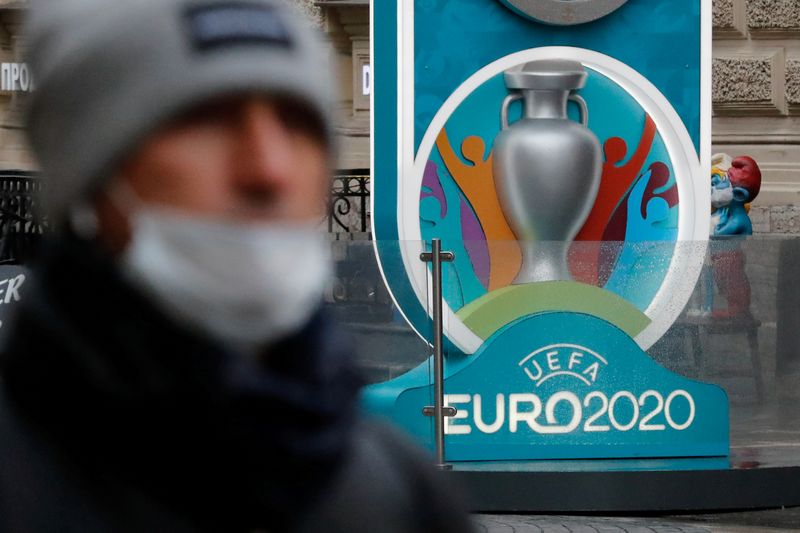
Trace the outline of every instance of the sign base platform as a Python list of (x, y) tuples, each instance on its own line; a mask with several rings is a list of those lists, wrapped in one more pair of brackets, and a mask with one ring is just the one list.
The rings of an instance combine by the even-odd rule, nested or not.
[[(444, 404), (455, 411), (444, 423), (448, 461), (600, 460), (657, 457), (666, 459), (688, 457), (727, 461), (729, 446), (729, 420), (728, 397), (722, 388), (692, 380), (667, 370), (650, 358), (623, 329), (624, 325), (613, 324), (579, 311), (544, 312), (518, 320), (492, 334), (475, 355), (446, 366)], [(433, 450), (430, 419), (421, 415), (433, 394), (424, 366), (393, 381), (372, 386), (364, 393), (368, 412), (384, 414)]]
[(731, 408), (731, 450), (728, 458), (648, 459), (553, 461), (453, 462), (453, 471), (448, 473), (471, 498), (472, 508), (475, 512), (563, 514), (674, 513), (750, 510), (800, 506), (800, 442), (797, 429), (800, 410), (796, 400), (754, 402), (752, 397), (737, 396)]
[(453, 464), (453, 470), (447, 474), (471, 497), (472, 511), (486, 513), (535, 513), (558, 514), (587, 513), (661, 513), (748, 510), (800, 506), (800, 457), (786, 456), (786, 448), (777, 445), (771, 449), (760, 446), (739, 448), (732, 451), (730, 459), (625, 460), (597, 461), (467, 462)]

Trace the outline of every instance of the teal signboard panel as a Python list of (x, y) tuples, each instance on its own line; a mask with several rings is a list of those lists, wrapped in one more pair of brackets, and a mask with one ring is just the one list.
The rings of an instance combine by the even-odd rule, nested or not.
[[(446, 402), (458, 410), (457, 416), (446, 422), (447, 450), (449, 460), (498, 460), (532, 458), (544, 459), (727, 456), (727, 397), (719, 387), (698, 383), (678, 376), (660, 367), (622, 331), (588, 315), (565, 313), (550, 313), (526, 318), (499, 331), (475, 356), (473, 363), (450, 376), (445, 382)], [(399, 395), (393, 416), (421, 440), (432, 445), (429, 422), (419, 415), (419, 406), (427, 404), (432, 394), (430, 387), (408, 389)]]
[[(444, 268), (444, 318), (448, 349), (446, 393), (460, 414), (448, 423), (448, 452), (453, 459), (716, 456), (727, 454), (727, 403), (720, 389), (686, 380), (657, 366), (645, 352), (670, 328), (689, 299), (704, 261), (709, 223), (710, 118), (710, 1), (634, 0), (458, 0), (383, 0), (373, 2), (373, 227), (377, 253), (387, 285), (408, 323), (425, 338), (430, 330), (427, 266), (417, 258), (425, 243), (437, 237), (456, 259)], [(425, 365), (392, 381), (371, 387), (364, 396), (368, 409), (390, 416), (424, 440), (429, 440), (430, 422), (419, 414), (430, 401), (430, 378)], [(569, 373), (591, 358), (607, 361), (588, 382)], [(562, 373), (541, 382), (533, 378), (545, 370)]]

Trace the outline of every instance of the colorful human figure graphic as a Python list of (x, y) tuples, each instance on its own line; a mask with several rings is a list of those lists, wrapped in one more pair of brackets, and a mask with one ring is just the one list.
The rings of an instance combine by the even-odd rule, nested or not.
[[(662, 162), (653, 167), (652, 175), (643, 196), (640, 208), (642, 217), (646, 217), (646, 210), (652, 198), (659, 197), (665, 200), (670, 208), (675, 207), (679, 202), (679, 197), (677, 185), (671, 178), (669, 170)], [(674, 224), (677, 225), (677, 220)]]
[[(435, 228), (437, 234), (441, 236), (444, 248), (455, 253), (455, 262), (443, 264), (443, 295), (450, 306), (456, 311), (471, 301), (485, 294), (486, 290), (485, 286), (477, 276), (482, 268), (474, 264), (466, 248), (467, 242), (465, 234), (474, 235), (464, 229), (475, 225), (479, 226), (476, 221), (471, 225), (465, 213), (474, 216), (467, 206), (466, 213), (463, 207), (464, 202), (455, 186), (445, 187), (440, 180), (439, 170), (434, 162), (427, 162), (420, 203), (420, 219), (423, 227)], [(454, 210), (453, 206), (461, 207)]]
[(521, 266), (522, 257), (520, 248), (503, 212), (498, 199), (493, 174), (493, 160), (492, 153), (485, 159), (486, 143), (479, 136), (467, 136), (460, 145), (463, 158), (457, 155), (450, 142), (446, 130), (442, 129), (436, 141), (436, 145), (445, 165), (473, 209), (483, 229), (488, 246), (490, 266), (489, 292), (510, 285), (518, 273)]
[[(591, 242), (604, 240), (604, 234), (617, 207), (623, 204), (624, 198), (641, 170), (652, 148), (657, 131), (656, 125), (650, 116), (646, 114), (644, 129), (637, 148), (628, 161), (623, 163), (628, 153), (628, 146), (624, 139), (617, 137), (609, 138), (604, 145), (605, 160), (598, 197), (588, 219), (577, 236), (575, 241), (587, 241)], [(573, 275), (579, 281), (594, 285), (600, 284), (600, 246), (580, 245), (575, 248), (571, 258)]]
[(440, 207), (440, 211), (436, 220), (445, 218), (448, 213), (448, 206), (445, 193), (439, 177), (437, 165), (433, 162), (429, 161), (426, 166), (423, 178), (422, 191), (420, 197), (421, 201), (428, 197), (433, 197), (438, 200)]
[(644, 311), (655, 295), (663, 280), (665, 273), (665, 265), (669, 263), (674, 249), (674, 241), (677, 236), (677, 227), (669, 223), (671, 216), (671, 209), (667, 200), (659, 196), (650, 197), (642, 216), (641, 206), (645, 193), (653, 180), (662, 181), (664, 172), (670, 173), (663, 163), (655, 163), (636, 183), (627, 198), (627, 229), (623, 246), (612, 274), (604, 288), (623, 297)]

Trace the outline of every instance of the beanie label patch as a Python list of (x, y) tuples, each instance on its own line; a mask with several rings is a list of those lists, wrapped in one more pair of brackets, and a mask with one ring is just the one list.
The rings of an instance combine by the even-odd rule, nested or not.
[(275, 7), (242, 2), (220, 2), (190, 8), (186, 13), (186, 18), (192, 43), (195, 49), (203, 51), (232, 45), (251, 44), (274, 47), (291, 48), (292, 40), (288, 28)]

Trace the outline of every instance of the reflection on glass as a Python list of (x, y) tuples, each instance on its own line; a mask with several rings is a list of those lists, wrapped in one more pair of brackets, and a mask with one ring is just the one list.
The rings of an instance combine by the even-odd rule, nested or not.
[[(510, 286), (489, 292), (485, 276), (479, 279), (480, 291), (466, 290), (458, 262), (444, 266), (444, 298), (452, 313), (446, 316), (445, 330), (466, 326), (485, 339), (515, 315), (573, 308), (601, 316), (609, 311), (607, 304), (593, 307), (584, 292), (601, 290), (625, 302), (631, 314), (620, 313), (621, 307), (611, 308), (608, 320), (617, 320), (636, 337), (638, 315), (652, 321), (652, 301), (665, 296), (659, 286), (675, 270), (674, 256), (687, 256), (700, 266), (687, 304), (675, 310), (677, 318), (648, 352), (658, 363), (681, 375), (723, 387), (731, 402), (732, 460), (735, 465), (800, 463), (800, 281), (795, 270), (800, 261), (800, 239), (752, 238), (713, 240), (709, 244), (680, 242), (574, 243), (570, 253), (570, 266), (575, 274), (586, 268), (583, 257), (598, 258), (588, 270), (598, 272), (594, 285), (584, 283), (576, 295), (563, 290), (550, 296), (544, 284)], [(424, 364), (430, 355), (430, 347), (403, 317), (384, 282), (384, 277), (407, 276), (402, 270), (382, 273), (375, 258), (373, 243), (366, 241), (339, 241), (333, 243), (337, 275), (328, 294), (327, 305), (358, 341), (359, 361), (370, 382), (386, 382)], [(403, 246), (407, 257), (418, 256), (423, 244), (382, 243), (382, 250), (396, 254), (397, 264), (402, 266)], [(462, 355), (452, 343), (447, 348), (448, 358)], [(462, 254), (476, 248), (463, 242)], [(418, 303), (423, 314), (428, 304)], [(431, 333), (418, 326), (425, 337)]]

